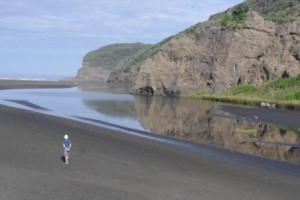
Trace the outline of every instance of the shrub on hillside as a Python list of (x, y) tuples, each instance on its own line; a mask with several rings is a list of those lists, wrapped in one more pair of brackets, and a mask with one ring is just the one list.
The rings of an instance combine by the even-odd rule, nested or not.
[(228, 28), (233, 29), (238, 27), (238, 24), (242, 23), (246, 18), (247, 16), (248, 10), (249, 12), (249, 7), (246, 5), (240, 4), (230, 15), (228, 14), (223, 16), (220, 21), (221, 26)]
[(233, 11), (232, 16), (233, 20), (238, 23), (240, 23), (246, 19), (246, 15), (249, 10), (249, 7), (247, 5), (241, 4), (243, 5), (239, 5), (236, 10)]

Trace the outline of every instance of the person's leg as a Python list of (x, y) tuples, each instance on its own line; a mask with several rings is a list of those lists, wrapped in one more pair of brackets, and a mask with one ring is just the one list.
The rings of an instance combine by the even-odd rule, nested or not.
[(69, 157), (70, 151), (66, 151), (66, 159), (65, 157), (66, 161), (66, 164), (70, 163), (69, 162)]
[(68, 152), (65, 148), (64, 151), (65, 164), (68, 164), (68, 158), (69, 160)]

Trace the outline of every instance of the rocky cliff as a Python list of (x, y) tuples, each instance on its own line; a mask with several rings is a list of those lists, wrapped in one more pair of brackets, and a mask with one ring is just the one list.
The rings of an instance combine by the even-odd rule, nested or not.
[(297, 76), (300, 72), (300, 24), (299, 15), (300, 7), (298, 1), (286, 1), (280, 0), (276, 1), (266, 0), (250, 0), (242, 4), (250, 7), (245, 14), (245, 19), (241, 20), (237, 17), (237, 22), (233, 23), (229, 20), (235, 19), (234, 13), (240, 14), (235, 10), (239, 7), (231, 8), (225, 12), (213, 16), (206, 22), (198, 24), (149, 48), (134, 59), (128, 60), (124, 63), (126, 70), (121, 70), (117, 73), (113, 73), (109, 80), (113, 82), (118, 79), (124, 79), (129, 80), (132, 84), (132, 92), (136, 94), (155, 95), (176, 96), (201, 91), (220, 92), (225, 90), (234, 85), (250, 83), (249, 84), (259, 85), (267, 81), (283, 76)]
[(247, 17), (246, 21), (236, 30), (229, 30), (212, 22), (208, 28), (205, 27), (207, 23), (195, 28), (196, 34), (188, 35), (180, 35), (173, 38), (162, 46), (160, 50), (151, 58), (147, 59), (134, 79), (133, 91), (138, 94), (165, 95), (178, 95), (200, 91), (207, 91), (218, 92), (227, 89), (233, 85), (247, 83), (259, 85), (266, 81), (280, 77), (284, 74), (288, 74), (292, 76), (300, 73), (299, 63), (300, 57), (300, 21), (279, 25), (266, 21), (259, 15), (255, 12), (250, 12)]
[(141, 51), (150, 46), (145, 44), (139, 43), (125, 43), (121, 44), (115, 44), (102, 47), (96, 50), (94, 50), (86, 54), (83, 59), (82, 66), (78, 71), (76, 78), (86, 80), (94, 80), (107, 81), (109, 76), (112, 71), (117, 69), (118, 65), (122, 60), (127, 58), (140, 51)]
[(83, 65), (78, 71), (76, 77), (76, 79), (83, 80), (94, 80), (103, 81), (105, 82), (109, 76), (112, 70), (101, 68), (103, 67), (91, 67), (87, 64), (83, 64)]

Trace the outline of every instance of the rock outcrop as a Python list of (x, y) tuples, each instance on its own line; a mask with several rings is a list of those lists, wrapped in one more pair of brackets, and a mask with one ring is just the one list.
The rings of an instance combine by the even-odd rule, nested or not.
[(94, 80), (106, 82), (112, 70), (101, 68), (103, 67), (90, 67), (88, 63), (83, 63), (83, 67), (78, 70), (76, 78), (80, 80)]
[(300, 73), (300, 20), (278, 25), (272, 22), (267, 21), (256, 12), (252, 11), (247, 14), (246, 20), (233, 30), (223, 27), (215, 20), (210, 21), (197, 25), (182, 33), (170, 39), (160, 47), (160, 49), (151, 57), (147, 58), (136, 73), (132, 75), (132, 79), (133, 85), (132, 92), (136, 94), (176, 96), (194, 92), (204, 91), (219, 92), (223, 91), (234, 85), (245, 84), (249, 84), (260, 85), (266, 81), (274, 79), (283, 76), (295, 76)]

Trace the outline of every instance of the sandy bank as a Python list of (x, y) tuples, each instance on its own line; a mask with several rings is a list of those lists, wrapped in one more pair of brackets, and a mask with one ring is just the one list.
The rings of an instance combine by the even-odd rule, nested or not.
[(51, 81), (45, 81), (27, 80), (0, 80), (0, 89), (5, 89), (24, 88), (64, 88), (76, 86), (76, 82), (71, 80), (67, 80)]

